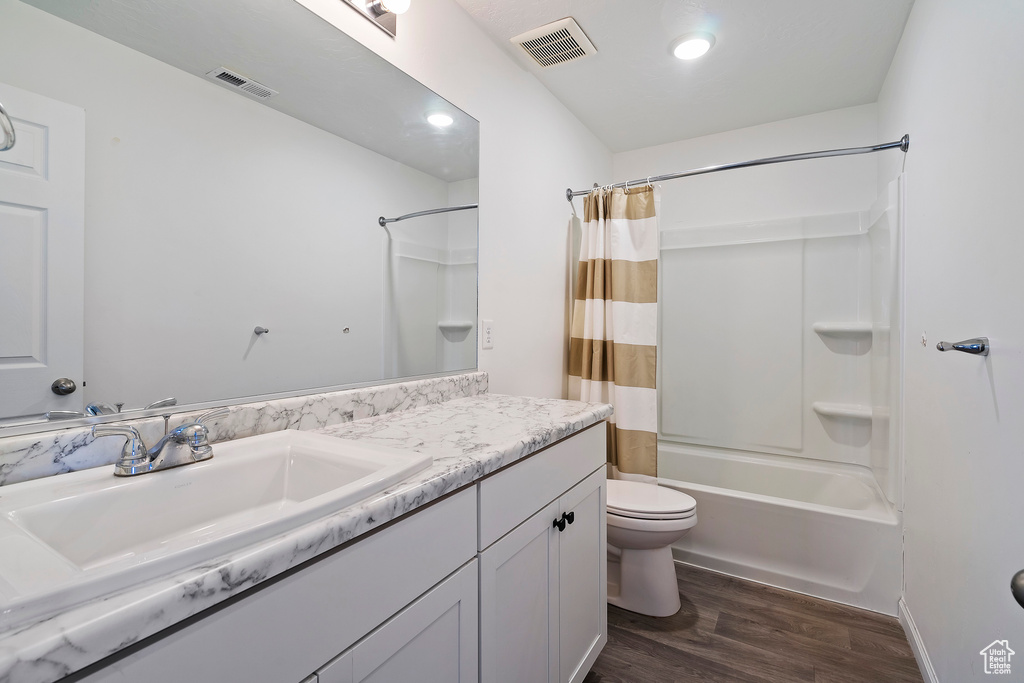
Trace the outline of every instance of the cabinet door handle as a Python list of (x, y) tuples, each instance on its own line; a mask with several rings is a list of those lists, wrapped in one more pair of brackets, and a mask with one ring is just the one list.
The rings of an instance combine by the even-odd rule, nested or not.
[(563, 519), (565, 519), (570, 525), (573, 524), (575, 515), (573, 511), (569, 511), (571, 512), (565, 513), (563, 515)]
[(560, 532), (564, 531), (566, 526), (566, 520), (564, 514), (562, 519), (555, 519), (553, 522), (553, 527), (558, 529)]

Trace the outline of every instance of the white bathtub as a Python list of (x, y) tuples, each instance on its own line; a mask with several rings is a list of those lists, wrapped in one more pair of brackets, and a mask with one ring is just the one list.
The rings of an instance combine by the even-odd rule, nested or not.
[(726, 455), (689, 446), (661, 442), (659, 446), (659, 484), (686, 492), (697, 500), (698, 524), (672, 548), (677, 561), (896, 616), (901, 585), (902, 537), (899, 515), (885, 500), (869, 469), (795, 458), (730, 453)]

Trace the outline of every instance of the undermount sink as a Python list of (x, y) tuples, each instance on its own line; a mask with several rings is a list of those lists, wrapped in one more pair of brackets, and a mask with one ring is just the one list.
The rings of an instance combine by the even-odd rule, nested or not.
[(364, 500), (432, 464), (430, 455), (377, 447), (314, 433), (287, 430), (214, 445), (214, 458), (204, 462), (128, 478), (114, 477), (112, 465), (0, 487), (0, 630), (121, 588), (202, 563), (289, 530)]

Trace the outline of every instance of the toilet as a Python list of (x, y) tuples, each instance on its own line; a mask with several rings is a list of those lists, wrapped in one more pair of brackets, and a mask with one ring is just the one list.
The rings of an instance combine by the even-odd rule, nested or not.
[(608, 602), (624, 609), (651, 616), (664, 617), (674, 615), (681, 607), (672, 554), (670, 546), (697, 523), (696, 500), (685, 493), (650, 483), (621, 480), (607, 480), (607, 538), (609, 547), (608, 566)]

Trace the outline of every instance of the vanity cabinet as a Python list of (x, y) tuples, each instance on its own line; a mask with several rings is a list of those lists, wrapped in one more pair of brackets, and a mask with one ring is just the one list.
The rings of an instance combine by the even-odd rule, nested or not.
[[(607, 640), (605, 498), (606, 488), (604, 426), (599, 425), (507, 470), (509, 481), (501, 481), (502, 473), (480, 483), (481, 543), (489, 543), (480, 551), (480, 658), (482, 683), (519, 683), (524, 682), (577, 683), (584, 678)], [(562, 493), (493, 543), (487, 533), (500, 531), (509, 519), (508, 508), (531, 508), (552, 491)], [(519, 480), (525, 474), (535, 485), (522, 487)]]

